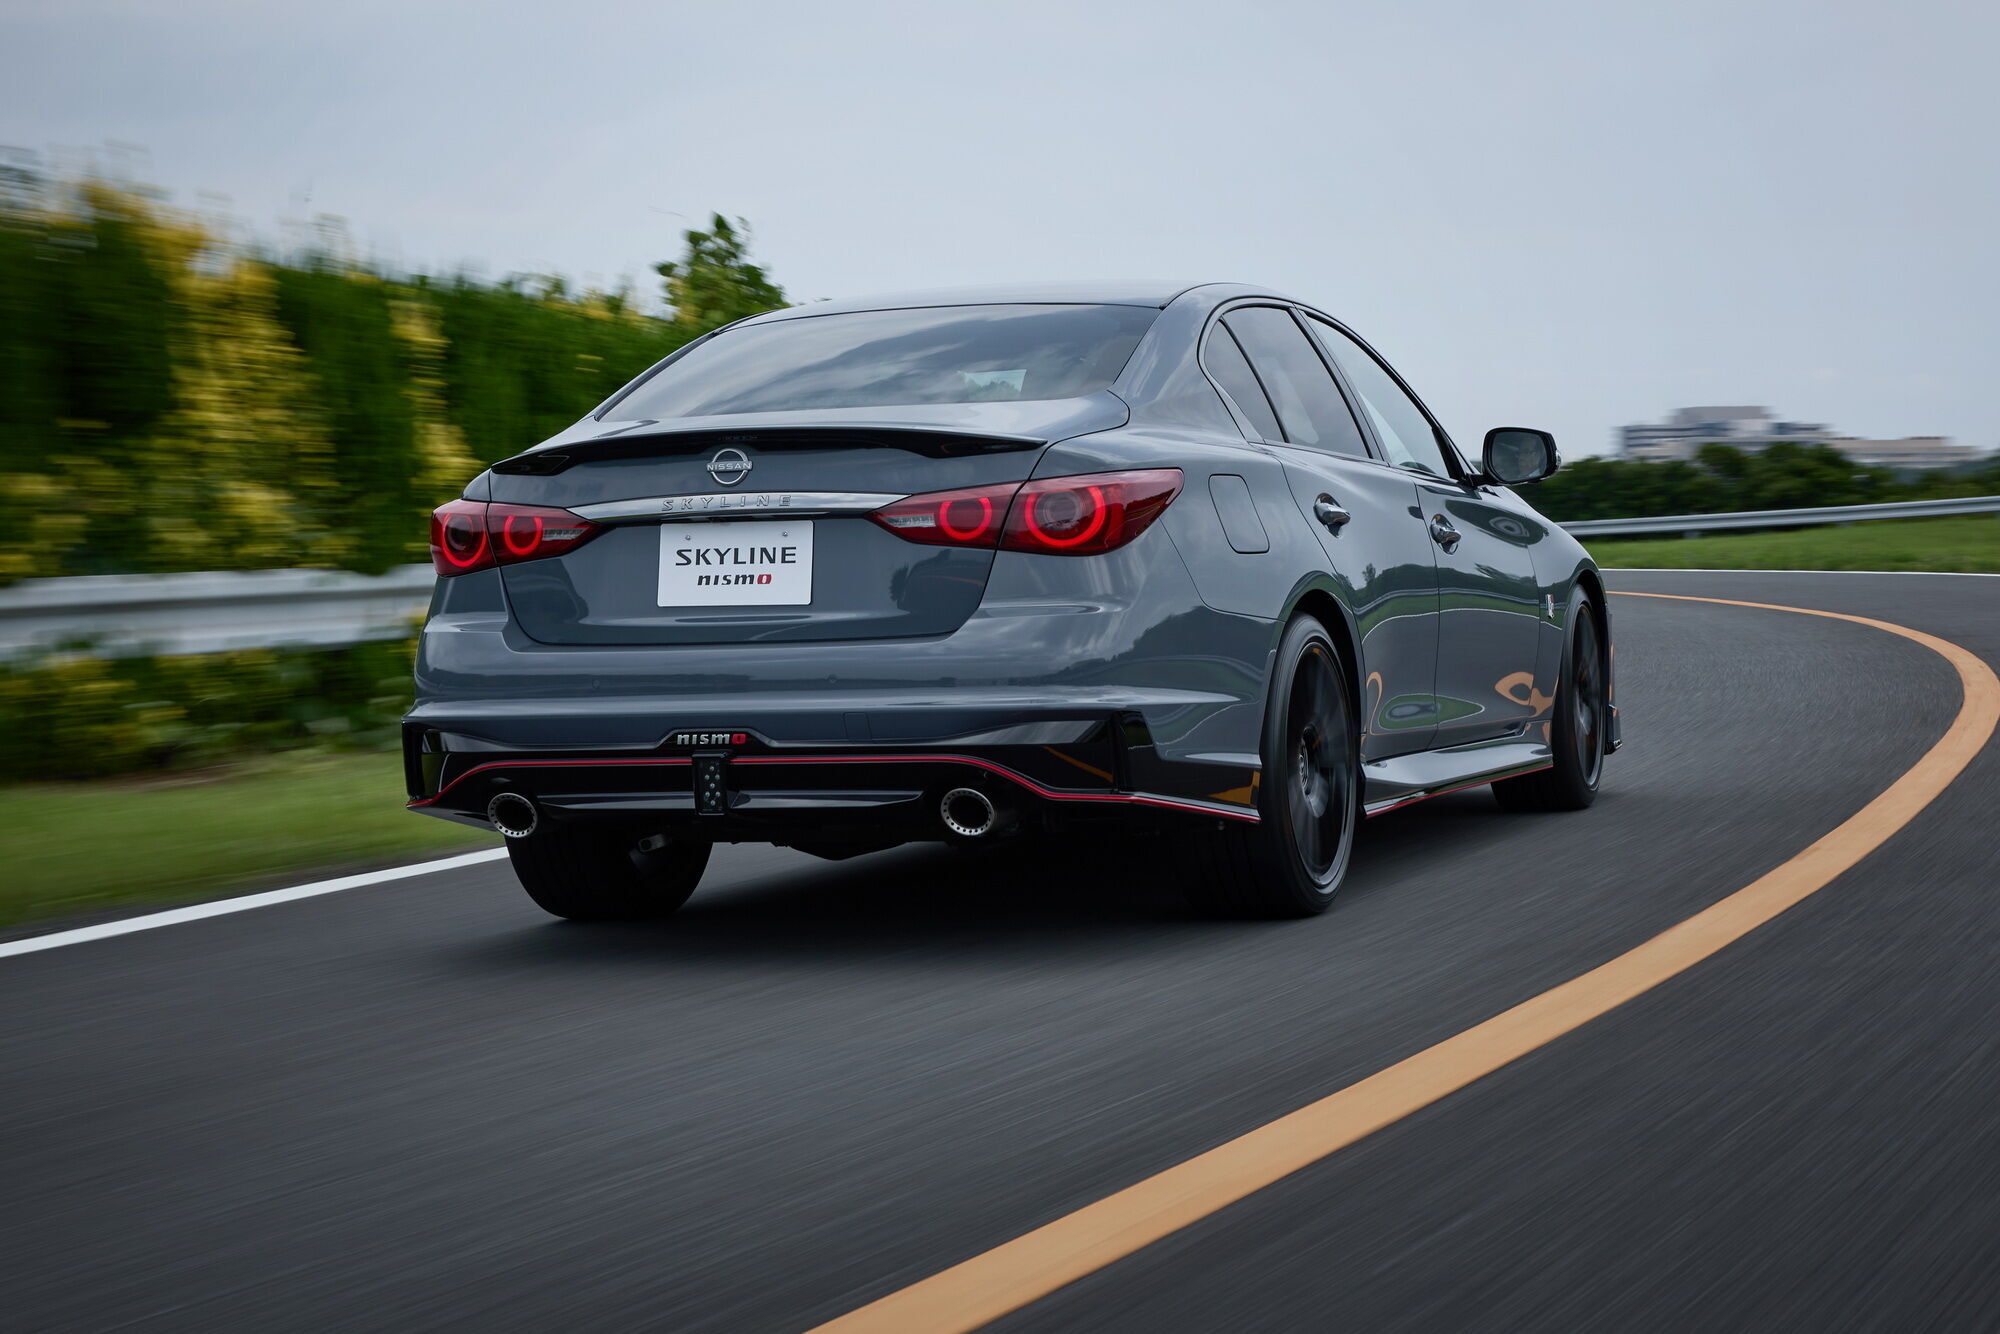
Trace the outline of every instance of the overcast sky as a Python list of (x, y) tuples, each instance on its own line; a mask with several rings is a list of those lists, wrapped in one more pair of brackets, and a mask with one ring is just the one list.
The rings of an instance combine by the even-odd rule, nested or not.
[(309, 213), (341, 215), (365, 248), (396, 264), (657, 283), (647, 266), (679, 251), (678, 232), (718, 209), (750, 220), (757, 254), (795, 299), (1038, 277), (1166, 277), (1264, 282), (1337, 313), (1377, 344), (1468, 446), (1491, 424), (1546, 426), (1572, 454), (1605, 450), (1614, 426), (1694, 403), (1753, 403), (1859, 435), (1947, 434), (1985, 449), (2000, 444), (2000, 102), (1993, 85), (2000, 5), (1927, 1), (1852, 3), (1186, 3), (614, 3), (220, 0), (0, 0), (0, 140), (69, 161), (106, 141), (140, 146), (138, 173), (194, 207), (206, 191), (266, 235)]

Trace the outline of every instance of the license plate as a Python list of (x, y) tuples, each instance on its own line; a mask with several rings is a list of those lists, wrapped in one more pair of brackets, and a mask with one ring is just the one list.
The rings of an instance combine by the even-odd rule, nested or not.
[(808, 520), (675, 523), (662, 524), (657, 604), (667, 608), (733, 606), (807, 605), (811, 604), (814, 524)]

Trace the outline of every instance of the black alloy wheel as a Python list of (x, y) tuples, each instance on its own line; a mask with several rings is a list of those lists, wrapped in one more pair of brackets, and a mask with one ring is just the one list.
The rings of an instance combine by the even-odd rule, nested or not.
[(1601, 646), (1595, 615), (1585, 614), (1578, 620), (1573, 651), (1569, 706), (1571, 715), (1569, 730), (1573, 762), (1577, 772), (1593, 791), (1598, 786), (1604, 755), (1605, 725), (1605, 696)]
[(1330, 906), (1347, 871), (1360, 814), (1358, 727), (1347, 666), (1322, 623), (1302, 615), (1288, 626), (1279, 647), (1267, 706), (1257, 798), (1258, 822), (1207, 821), (1171, 843), (1172, 874), (1192, 902), (1213, 915), (1240, 918), (1284, 918), (1316, 915)]
[(1608, 731), (1607, 669), (1601, 628), (1591, 597), (1579, 588), (1572, 597), (1570, 631), (1549, 730), (1552, 763), (1546, 769), (1493, 783), (1492, 790), (1503, 809), (1524, 811), (1584, 810), (1596, 800), (1601, 778)]
[(1317, 886), (1336, 882), (1350, 850), (1354, 830), (1350, 812), (1354, 774), (1351, 727), (1339, 681), (1339, 666), (1329, 644), (1312, 640), (1297, 665), (1289, 692), (1285, 729), (1292, 761), (1285, 776), (1289, 834), (1298, 863)]

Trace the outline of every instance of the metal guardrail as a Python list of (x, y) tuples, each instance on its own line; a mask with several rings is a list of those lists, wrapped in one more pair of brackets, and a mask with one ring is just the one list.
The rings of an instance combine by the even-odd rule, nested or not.
[(0, 659), (73, 646), (100, 657), (219, 652), (236, 648), (331, 647), (408, 635), (427, 607), (435, 574), (427, 563), (399, 567), (379, 577), (324, 570), (223, 571), (179, 574), (86, 576), (29, 580), (0, 590)]
[[(0, 659), (74, 646), (97, 657), (200, 653), (259, 647), (331, 647), (407, 635), (427, 604), (435, 574), (428, 563), (399, 567), (379, 577), (316, 569), (69, 577), (25, 581), (0, 591)], [(1867, 520), (2000, 512), (2000, 495), (1974, 498), (1821, 508), (1580, 521), (1561, 525), (1577, 536), (1620, 536), (1838, 524)]]
[(2000, 495), (1966, 498), (1847, 506), (1575, 521), (1559, 525), (1575, 536), (1629, 536), (1672, 533), (1695, 534), (1714, 531), (1842, 524), (1860, 521), (1993, 513), (2000, 513)]

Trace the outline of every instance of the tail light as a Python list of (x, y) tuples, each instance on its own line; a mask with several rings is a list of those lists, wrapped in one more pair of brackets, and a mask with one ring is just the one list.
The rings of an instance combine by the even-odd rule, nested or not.
[(1181, 489), (1182, 475), (1179, 469), (1159, 469), (1030, 481), (1022, 487), (1010, 509), (1001, 545), (1006, 549), (1054, 554), (1087, 555), (1111, 551), (1139, 537), (1164, 511)]
[(439, 507), (431, 516), (430, 544), (434, 568), (440, 576), (450, 576), (557, 555), (574, 549), (604, 530), (601, 526), (561, 508), (460, 500)]
[(909, 497), (871, 512), (868, 517), (905, 540), (925, 544), (992, 548), (997, 545), (1010, 505), (1021, 485), (1017, 482), (998, 485), (932, 493)]
[(1183, 478), (1179, 469), (1157, 469), (1048, 479), (912, 496), (872, 512), (869, 517), (903, 539), (926, 544), (994, 548), (1055, 555), (1094, 555), (1117, 549), (1140, 536), (1178, 495)]

